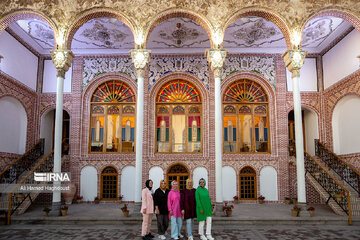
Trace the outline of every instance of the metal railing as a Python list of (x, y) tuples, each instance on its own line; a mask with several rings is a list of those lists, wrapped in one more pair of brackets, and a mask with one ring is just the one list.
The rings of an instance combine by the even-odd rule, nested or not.
[(16, 183), (18, 179), (25, 171), (29, 171), (34, 165), (34, 164), (38, 158), (44, 154), (44, 144), (45, 140), (44, 139), (40, 139), (35, 145), (22, 155), (9, 164), (0, 174), (0, 183), (3, 184), (12, 184)]
[(345, 181), (348, 184), (359, 194), (360, 194), (360, 176), (359, 172), (334, 153), (317, 139), (315, 139), (315, 150), (316, 156), (318, 156), (326, 165), (339, 175), (341, 179)]
[[(18, 189), (18, 187), (22, 184), (38, 184), (38, 183), (34, 178), (34, 172), (51, 172), (53, 171), (54, 163), (54, 150), (50, 153), (43, 159), (25, 176), (9, 194), (8, 215), (8, 224), (10, 224), (11, 220), (11, 215), (16, 212), (16, 211), (28, 197), (31, 202), (32, 203), (34, 199), (31, 198), (31, 193), (21, 194), (23, 193), (15, 193)], [(62, 152), (62, 156), (67, 155), (69, 151), (69, 145), (67, 144), (63, 141)]]
[(349, 225), (353, 224), (352, 223), (351, 205), (350, 198), (350, 192), (340, 183), (336, 179), (330, 175), (328, 171), (321, 166), (318, 162), (307, 153), (305, 151), (304, 160), (306, 172), (308, 172), (321, 186), (329, 195), (329, 196), (326, 202), (327, 204), (332, 198), (348, 216)]

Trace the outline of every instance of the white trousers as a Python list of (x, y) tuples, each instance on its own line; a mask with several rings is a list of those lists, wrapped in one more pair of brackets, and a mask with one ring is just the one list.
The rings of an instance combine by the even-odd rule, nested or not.
[[(212, 221), (212, 217), (206, 217), (206, 235), (211, 235), (211, 229)], [(205, 221), (200, 221), (199, 223), (199, 227), (198, 232), (200, 236), (203, 235), (204, 235), (204, 229)]]

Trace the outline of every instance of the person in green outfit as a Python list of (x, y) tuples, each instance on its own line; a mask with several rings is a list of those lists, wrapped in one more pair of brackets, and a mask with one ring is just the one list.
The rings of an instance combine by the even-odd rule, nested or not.
[[(204, 178), (199, 179), (199, 186), (195, 192), (196, 206), (197, 219), (199, 223), (199, 228), (198, 232), (201, 240), (214, 240), (214, 239), (211, 235), (212, 210), (212, 206), (211, 201), (208, 190), (205, 188), (206, 182)], [(204, 235), (204, 231), (205, 219), (206, 221), (206, 238)]]

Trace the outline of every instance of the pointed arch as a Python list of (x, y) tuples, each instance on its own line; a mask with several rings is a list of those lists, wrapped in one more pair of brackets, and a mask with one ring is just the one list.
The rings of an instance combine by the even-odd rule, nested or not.
[(97, 18), (104, 17), (115, 18), (122, 22), (129, 27), (133, 34), (133, 37), (135, 37), (134, 33), (135, 33), (136, 26), (132, 19), (125, 14), (121, 12), (108, 8), (94, 8), (96, 9), (92, 9), (85, 11), (78, 15), (73, 19), (71, 24), (67, 30), (65, 34), (65, 42), (67, 49), (71, 49), (71, 44), (74, 36), (78, 29), (85, 23), (92, 19)]
[(230, 24), (243, 17), (254, 16), (260, 17), (270, 21), (274, 23), (280, 30), (283, 34), (288, 49), (292, 48), (291, 40), (291, 36), (290, 25), (286, 19), (280, 14), (276, 11), (259, 7), (252, 7), (248, 8), (245, 8), (238, 11), (231, 15), (226, 19), (222, 29), (224, 34)]
[(172, 8), (174, 9), (167, 10), (159, 14), (152, 19), (150, 21), (144, 34), (145, 36), (144, 48), (146, 48), (146, 44), (149, 37), (154, 28), (162, 22), (168, 19), (175, 18), (188, 18), (199, 24), (206, 32), (209, 38), (211, 44), (211, 48), (213, 48), (212, 36), (213, 30), (212, 24), (210, 22), (206, 17), (201, 14), (198, 13), (187, 9), (180, 9)]
[(19, 20), (28, 19), (30, 18), (44, 21), (48, 24), (49, 24), (52, 29), (54, 32), (55, 41), (54, 44), (56, 42), (56, 38), (58, 35), (58, 28), (55, 22), (49, 17), (45, 14), (39, 11), (33, 10), (27, 10), (21, 9), (23, 10), (17, 10), (13, 12), (3, 15), (0, 19), (0, 34), (11, 24)]

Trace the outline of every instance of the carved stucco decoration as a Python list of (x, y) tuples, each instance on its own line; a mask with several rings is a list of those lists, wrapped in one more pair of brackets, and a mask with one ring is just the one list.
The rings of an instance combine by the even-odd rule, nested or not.
[(231, 74), (242, 71), (253, 72), (262, 75), (266, 79), (276, 88), (276, 80), (275, 61), (275, 57), (271, 56), (241, 56), (239, 57), (229, 56), (225, 58), (225, 63), (222, 70), (221, 75), (221, 79), (225, 79), (227, 77)]
[(122, 12), (132, 18), (138, 27), (143, 27), (148, 26), (150, 21), (155, 17), (166, 10), (174, 8), (190, 9), (206, 17), (212, 24), (215, 29), (223, 25), (227, 17), (242, 9), (249, 7), (256, 7), (260, 6), (264, 9), (270, 9), (281, 14), (293, 27), (302, 25), (310, 15), (322, 8), (334, 8), (343, 9), (354, 13), (360, 17), (360, 2), (357, 0), (294, 0), (226, 0), (222, 1), (192, 0), (187, 1), (183, 0), (156, 0), (152, 1), (144, 0), (137, 0), (134, 2), (127, 1), (105, 0), (62, 0), (64, 1), (54, 0), (50, 1), (46, 0), (20, 0), (16, 1), (10, 0), (3, 0), (0, 4), (0, 14), (3, 15), (7, 13), (21, 9), (29, 9), (42, 12), (56, 22), (58, 26), (67, 28), (76, 16), (85, 10), (97, 7), (102, 8), (107, 8)]
[(103, 18), (99, 18), (95, 19), (88, 21), (84, 29), (85, 24), (77, 31), (74, 37), (75, 43), (78, 46), (86, 45), (92, 48), (108, 48), (117, 49), (126, 47), (127, 48), (131, 48), (133, 45), (133, 37), (131, 32), (126, 25), (116, 19), (110, 18), (111, 19)]
[(209, 90), (209, 70), (208, 63), (205, 57), (154, 57), (150, 59), (149, 68), (149, 75), (148, 90), (150, 90), (154, 83), (164, 75), (172, 72), (181, 71), (189, 73), (196, 76), (197, 78), (201, 80), (205, 87)]
[(132, 78), (134, 81), (137, 79), (136, 75), (136, 71), (132, 63), (131, 58), (127, 57), (121, 58), (85, 58), (83, 62), (83, 82), (82, 87), (83, 89), (89, 83), (96, 77), (104, 73), (115, 72), (125, 74)]

